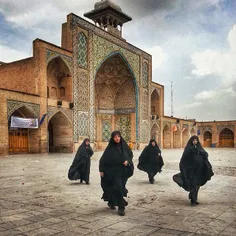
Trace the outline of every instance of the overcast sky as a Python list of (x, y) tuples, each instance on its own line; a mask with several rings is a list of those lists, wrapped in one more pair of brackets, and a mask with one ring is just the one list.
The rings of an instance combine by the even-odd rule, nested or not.
[[(195, 118), (200, 121), (205, 120), (223, 120), (236, 119), (236, 0), (114, 0), (115, 3), (121, 6), (124, 12), (132, 16), (133, 21), (124, 25), (124, 38), (129, 42), (153, 55), (153, 81), (165, 85), (165, 114), (170, 116), (170, 82), (174, 82), (174, 115), (183, 118)], [(72, 12), (80, 16), (92, 9), (96, 1), (90, 0), (0, 0), (0, 61), (8, 62), (27, 57), (32, 56), (32, 41), (37, 37), (55, 44), (60, 45), (61, 35), (61, 24), (66, 21), (66, 15)]]

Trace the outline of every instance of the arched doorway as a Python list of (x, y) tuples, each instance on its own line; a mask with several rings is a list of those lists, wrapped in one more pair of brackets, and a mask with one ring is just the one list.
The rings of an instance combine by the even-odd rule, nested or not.
[(151, 139), (155, 139), (158, 144), (159, 142), (159, 128), (157, 124), (155, 124), (152, 126), (151, 133)]
[(234, 135), (233, 131), (227, 128), (226, 128), (222, 130), (219, 136), (219, 147), (234, 147)]
[(171, 148), (171, 134), (170, 127), (167, 125), (166, 124), (163, 130), (163, 148)]
[(103, 149), (106, 145), (107, 136), (107, 132), (117, 129), (121, 131), (122, 135), (127, 142), (136, 143), (136, 135), (137, 115), (137, 93), (136, 82), (131, 70), (127, 62), (120, 53), (116, 53), (111, 56), (103, 62), (97, 71), (95, 79), (95, 96), (96, 118), (96, 140), (98, 149)]
[(212, 133), (209, 131), (205, 131), (204, 134), (204, 139), (203, 146), (206, 147), (212, 147)]
[(73, 142), (72, 137), (73, 133), (72, 126), (67, 117), (61, 112), (57, 112), (49, 121), (48, 126), (48, 146), (49, 144), (48, 151), (51, 152), (60, 152), (64, 153), (73, 152)]
[(151, 97), (151, 114), (152, 116), (156, 116), (158, 119), (160, 115), (160, 97), (158, 91), (156, 89), (152, 92)]
[(72, 100), (72, 80), (71, 73), (67, 65), (62, 59), (60, 56), (53, 59), (48, 63), (47, 70), (47, 97), (49, 98), (61, 100), (70, 101)]
[(189, 129), (187, 128), (185, 128), (182, 133), (182, 147), (183, 149), (186, 145), (190, 137), (189, 136)]
[(179, 126), (177, 126), (177, 130), (175, 132), (174, 130), (173, 137), (173, 147), (176, 148), (181, 148), (181, 132), (179, 128)]
[(13, 112), (10, 117), (8, 121), (9, 139), (9, 154), (19, 154), (24, 153), (35, 152), (36, 149), (37, 151), (37, 139), (34, 138), (36, 137), (38, 130), (36, 129), (16, 128), (11, 128), (11, 118), (12, 116), (24, 118), (37, 118), (35, 114), (27, 107), (26, 106), (22, 106)]

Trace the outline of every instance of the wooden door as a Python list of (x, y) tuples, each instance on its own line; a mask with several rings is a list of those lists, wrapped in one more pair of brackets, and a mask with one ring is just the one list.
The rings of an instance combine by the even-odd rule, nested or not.
[(204, 144), (203, 142), (204, 147), (211, 147), (212, 145), (212, 134), (208, 131), (207, 130), (204, 134)]
[(234, 133), (230, 130), (226, 128), (226, 129), (223, 130), (220, 134), (219, 141), (220, 147), (234, 147)]
[(28, 129), (19, 129), (15, 130), (10, 130), (9, 133), (9, 152), (10, 154), (19, 153), (28, 153)]

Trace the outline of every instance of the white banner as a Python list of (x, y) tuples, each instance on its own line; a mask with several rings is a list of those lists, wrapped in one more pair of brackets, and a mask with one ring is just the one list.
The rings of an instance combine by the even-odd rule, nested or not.
[(37, 129), (38, 127), (38, 119), (32, 118), (24, 118), (16, 117), (12, 116), (11, 119), (11, 128), (26, 128)]

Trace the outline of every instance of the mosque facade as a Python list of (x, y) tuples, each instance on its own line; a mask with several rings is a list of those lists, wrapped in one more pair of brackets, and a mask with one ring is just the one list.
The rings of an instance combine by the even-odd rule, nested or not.
[[(83, 15), (94, 22), (94, 24), (74, 14), (69, 14), (66, 21), (62, 26), (61, 46), (57, 46), (39, 39), (33, 40), (33, 56), (19, 61), (0, 64), (0, 94), (1, 98), (0, 105), (1, 110), (0, 117), (0, 155), (26, 153), (73, 152), (80, 145), (84, 138), (89, 137), (93, 146), (97, 150), (104, 150), (110, 137), (110, 133), (114, 130), (120, 130), (124, 138), (129, 144), (132, 149), (141, 149), (145, 147), (151, 138), (155, 138), (162, 148), (180, 148), (184, 146), (191, 135), (198, 135), (205, 147), (236, 147), (235, 133), (236, 129), (236, 121), (204, 122), (198, 122), (194, 120), (187, 120), (164, 116), (164, 86), (152, 81), (152, 59), (151, 55), (129, 43), (123, 37), (122, 31), (126, 22), (132, 21), (131, 17), (124, 13), (120, 7), (108, 0), (104, 0), (95, 4), (94, 9)], [(27, 128), (19, 125), (27, 121), (37, 121), (37, 125)], [(19, 122), (18, 126), (12, 126), (12, 122)]]

